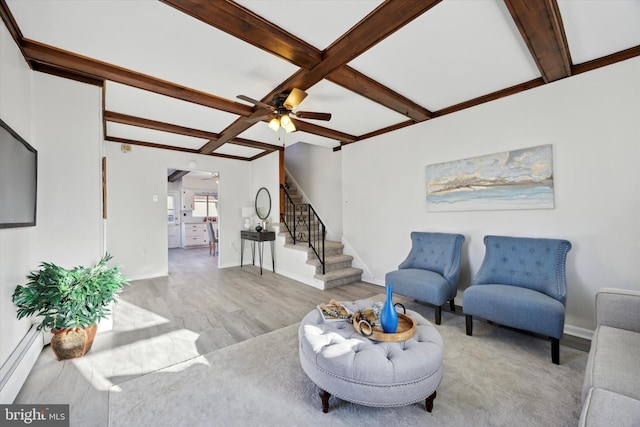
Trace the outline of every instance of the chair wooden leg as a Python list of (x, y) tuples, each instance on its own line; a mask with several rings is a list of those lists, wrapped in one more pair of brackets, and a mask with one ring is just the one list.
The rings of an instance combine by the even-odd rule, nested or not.
[(451, 311), (454, 312), (455, 312), (455, 304), (453, 299), (452, 298), (449, 302)]
[(435, 309), (435, 323), (436, 325), (440, 325), (441, 323), (441, 318), (442, 308), (441, 306), (437, 306)]
[(213, 246), (212, 242), (209, 242), (210, 255), (212, 255), (212, 250)]
[(560, 349), (560, 344), (559, 339), (553, 338), (551, 338), (551, 344), (552, 362), (557, 365), (559, 365), (559, 361), (560, 357), (559, 353)]
[(473, 325), (472, 316), (470, 315), (465, 315), (466, 325), (466, 335), (471, 336), (472, 336)]
[(329, 398), (332, 395), (324, 390), (320, 389), (319, 391), (319, 395), (321, 399), (322, 403), (322, 409), (323, 413), (327, 413), (329, 409)]
[(425, 403), (426, 411), (428, 412), (432, 412), (433, 408), (434, 401), (435, 397), (436, 399), (437, 393), (435, 390), (430, 396), (426, 398)]

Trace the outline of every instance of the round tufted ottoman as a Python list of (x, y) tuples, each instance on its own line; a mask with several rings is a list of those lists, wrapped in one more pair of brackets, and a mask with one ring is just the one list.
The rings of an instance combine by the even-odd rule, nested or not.
[[(417, 325), (414, 336), (407, 341), (397, 342), (381, 342), (373, 341), (357, 333), (349, 321), (325, 322), (317, 309), (306, 315), (301, 322), (298, 333), (300, 342), (299, 355), (302, 367), (310, 380), (320, 388), (320, 396), (322, 400), (323, 412), (328, 412), (328, 401), (331, 394), (349, 402), (370, 406), (403, 406), (425, 400), (427, 411), (431, 412), (436, 394), (436, 389), (442, 378), (443, 344), (442, 337), (431, 323), (413, 311), (407, 311)], [(346, 307), (355, 312), (361, 309), (370, 309), (373, 301), (357, 301), (353, 303), (343, 302)]]

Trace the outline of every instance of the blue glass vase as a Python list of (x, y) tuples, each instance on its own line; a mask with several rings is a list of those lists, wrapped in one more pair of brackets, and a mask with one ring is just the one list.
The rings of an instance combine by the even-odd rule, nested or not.
[(392, 301), (392, 287), (389, 283), (386, 286), (386, 293), (387, 295), (386, 300), (381, 312), (380, 317), (380, 322), (384, 333), (395, 333), (397, 329), (398, 325), (398, 315), (396, 310)]

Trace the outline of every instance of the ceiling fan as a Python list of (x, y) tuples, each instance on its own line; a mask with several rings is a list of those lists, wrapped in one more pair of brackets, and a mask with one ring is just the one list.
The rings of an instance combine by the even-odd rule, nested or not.
[(237, 98), (252, 103), (257, 106), (270, 110), (263, 115), (258, 117), (247, 118), (247, 122), (255, 122), (270, 119), (268, 127), (277, 132), (280, 127), (284, 128), (287, 133), (296, 131), (295, 122), (291, 120), (293, 116), (304, 119), (322, 120), (327, 121), (331, 119), (331, 113), (324, 113), (304, 111), (293, 111), (306, 97), (308, 93), (299, 89), (295, 88), (288, 92), (284, 92), (273, 96), (272, 101), (272, 105), (256, 100), (244, 95), (238, 95)]

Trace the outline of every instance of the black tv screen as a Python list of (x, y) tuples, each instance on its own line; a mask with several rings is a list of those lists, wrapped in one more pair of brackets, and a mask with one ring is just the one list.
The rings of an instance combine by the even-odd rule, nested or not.
[(37, 151), (32, 147), (4, 122), (0, 119), (0, 228), (7, 228), (35, 226), (36, 222), (37, 190)]

